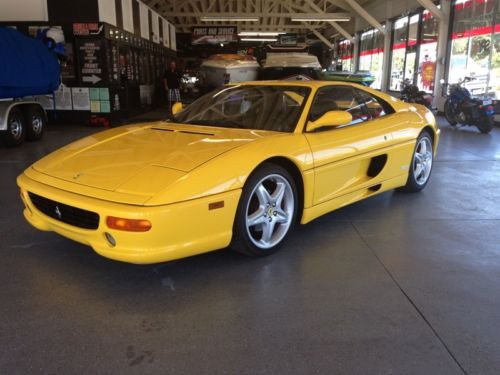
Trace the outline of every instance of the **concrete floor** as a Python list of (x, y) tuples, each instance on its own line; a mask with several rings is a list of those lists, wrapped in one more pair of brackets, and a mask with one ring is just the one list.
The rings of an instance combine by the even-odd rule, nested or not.
[(454, 130), (444, 124), (439, 154), (430, 184), (423, 193), (412, 195), (389, 192), (325, 216), (304, 227), (298, 227), (280, 253), (263, 259), (250, 259), (225, 250), (174, 262), (149, 266), (135, 266), (107, 260), (86, 247), (50, 233), (39, 232), (28, 225), (22, 217), (15, 177), (34, 160), (70, 141), (97, 130), (91, 128), (52, 126), (41, 143), (28, 143), (16, 149), (0, 148), (0, 252), (0, 374), (57, 373), (142, 374), (146, 373), (309, 374), (500, 374), (500, 128), (485, 136), (472, 129)]

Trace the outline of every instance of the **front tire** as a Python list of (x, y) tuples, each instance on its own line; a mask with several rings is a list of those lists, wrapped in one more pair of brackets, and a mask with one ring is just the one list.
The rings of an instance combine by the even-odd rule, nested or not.
[(3, 132), (2, 136), (2, 140), (5, 145), (11, 147), (20, 145), (24, 141), (25, 137), (26, 130), (25, 121), (22, 112), (18, 108), (14, 108), (10, 110), (7, 121), (7, 129)]
[(286, 237), (293, 227), (296, 219), (298, 207), (297, 190), (293, 179), (286, 169), (274, 164), (266, 163), (257, 169), (248, 179), (243, 190), (238, 207), (233, 228), (233, 240), (230, 247), (234, 250), (249, 256), (267, 256), (277, 251), (283, 243)]
[(453, 109), (450, 100), (446, 100), (446, 101), (444, 105), (444, 114), (446, 119), (451, 126), (455, 126), (457, 125), (457, 121), (453, 112)]
[(492, 117), (487, 116), (483, 116), (478, 124), (476, 125), (478, 129), (481, 133), (486, 134), (490, 133), (493, 128), (494, 122), (494, 118)]
[(418, 192), (424, 189), (428, 182), (432, 171), (434, 153), (433, 152), (433, 141), (431, 136), (427, 131), (423, 131), (417, 139), (412, 159), (406, 185), (398, 190), (406, 192)]

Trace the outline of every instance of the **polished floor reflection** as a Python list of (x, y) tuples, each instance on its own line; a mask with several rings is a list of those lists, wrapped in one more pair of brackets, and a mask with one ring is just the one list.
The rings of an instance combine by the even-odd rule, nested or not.
[(313, 373), (380, 374), (499, 374), (500, 370), (500, 128), (496, 127), (490, 135), (483, 135), (473, 128), (453, 129), (443, 124), (439, 155), (428, 188), (418, 195), (388, 192), (330, 214), (296, 230), (279, 254), (263, 259), (250, 259), (224, 250), (179, 261), (151, 266), (136, 266), (110, 261), (94, 254), (91, 249), (50, 233), (38, 232), (23, 221), (15, 177), (34, 160), (69, 141), (96, 131), (90, 128), (73, 126), (52, 126), (41, 143), (28, 143), (16, 149), (0, 148), (0, 237), (1, 241), (0, 284), (0, 374), (51, 373), (178, 373), (309, 374)]

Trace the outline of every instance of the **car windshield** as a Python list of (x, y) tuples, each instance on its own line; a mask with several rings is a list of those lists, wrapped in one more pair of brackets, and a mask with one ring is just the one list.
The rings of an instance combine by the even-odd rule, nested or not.
[(222, 127), (285, 132), (293, 132), (302, 111), (303, 106), (310, 92), (310, 88), (301, 86), (269, 86), (265, 85), (259, 86), (235, 85), (216, 90), (203, 96), (175, 115), (174, 120), (180, 123), (203, 125)]

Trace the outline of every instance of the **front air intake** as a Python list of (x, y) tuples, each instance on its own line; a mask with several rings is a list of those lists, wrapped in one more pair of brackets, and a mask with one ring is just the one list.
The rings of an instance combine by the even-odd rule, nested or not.
[(51, 200), (33, 193), (29, 192), (29, 197), (33, 205), (42, 213), (54, 219), (79, 228), (96, 230), (99, 225), (99, 215), (94, 212), (85, 210)]

